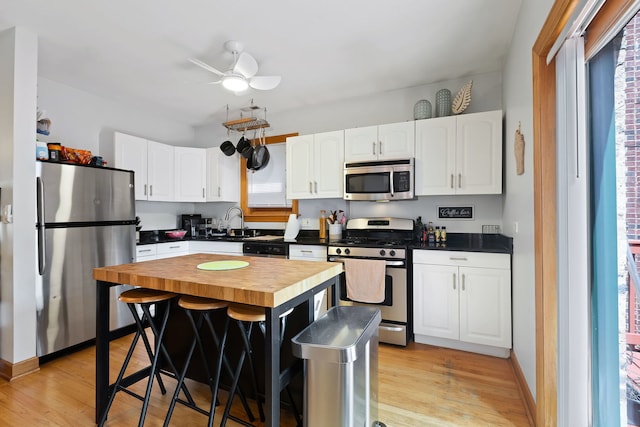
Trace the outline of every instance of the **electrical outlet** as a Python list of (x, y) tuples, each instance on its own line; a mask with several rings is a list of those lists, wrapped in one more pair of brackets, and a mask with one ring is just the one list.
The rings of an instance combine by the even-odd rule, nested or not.
[(519, 225), (518, 221), (514, 221), (513, 224), (513, 230), (514, 234), (518, 234), (519, 230)]

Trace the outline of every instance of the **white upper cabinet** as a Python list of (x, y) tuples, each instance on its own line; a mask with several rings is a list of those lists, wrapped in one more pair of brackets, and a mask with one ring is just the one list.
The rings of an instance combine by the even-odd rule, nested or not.
[(349, 129), (345, 130), (345, 162), (353, 162), (398, 159), (404, 159), (414, 157), (415, 153), (415, 129), (413, 120), (408, 122), (404, 122)]
[(206, 149), (201, 148), (181, 147), (174, 147), (175, 183), (175, 200), (189, 202), (204, 202), (206, 199)]
[(239, 203), (240, 199), (240, 182), (239, 167), (240, 163), (237, 156), (227, 156), (222, 153), (219, 147), (206, 149), (206, 201), (217, 201), (234, 202)]
[(173, 157), (174, 151), (172, 146), (151, 141), (141, 138), (116, 132), (114, 138), (114, 167), (122, 169), (135, 171), (135, 200), (170, 201), (174, 200), (174, 161)]
[(486, 194), (502, 194), (502, 110), (422, 120), (416, 121), (416, 195)]
[(287, 138), (286, 149), (286, 165), (287, 199), (338, 198), (343, 198), (344, 131), (334, 131), (309, 135), (305, 135)]
[(148, 141), (147, 152), (147, 168), (149, 189), (148, 194), (148, 200), (161, 201), (174, 201), (174, 161), (173, 157), (174, 151), (174, 147), (169, 145)]
[(147, 140), (142, 138), (116, 132), (114, 136), (114, 167), (122, 169), (134, 171), (135, 197), (136, 200), (147, 200), (148, 196), (147, 157)]

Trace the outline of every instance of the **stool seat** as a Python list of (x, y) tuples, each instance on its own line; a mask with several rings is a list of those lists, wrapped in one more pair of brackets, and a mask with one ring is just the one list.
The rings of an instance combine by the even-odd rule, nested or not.
[[(227, 310), (227, 313), (229, 317), (235, 320), (247, 322), (262, 322), (266, 321), (266, 316), (265, 311), (263, 307), (254, 306), (242, 304), (230, 304)], [(293, 311), (293, 307), (279, 316), (281, 319), (287, 316)]]
[(179, 300), (179, 306), (185, 309), (201, 311), (215, 310), (228, 307), (229, 303), (225, 301), (207, 298), (193, 296), (187, 295), (183, 295)]
[(177, 294), (165, 291), (143, 288), (136, 288), (122, 292), (119, 297), (119, 301), (124, 303), (131, 304), (156, 303), (174, 298)]

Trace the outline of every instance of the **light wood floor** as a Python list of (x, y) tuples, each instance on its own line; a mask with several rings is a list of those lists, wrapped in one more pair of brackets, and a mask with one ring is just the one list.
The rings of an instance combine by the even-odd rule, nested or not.
[[(510, 363), (506, 360), (412, 343), (407, 348), (379, 345), (379, 419), (389, 427), (420, 426), (531, 426), (521, 399)], [(0, 380), (0, 425), (21, 427), (32, 426), (94, 426), (95, 349), (92, 347), (42, 365), (40, 371), (9, 382)], [(108, 426), (133, 426), (137, 424), (141, 402), (123, 393), (118, 393), (109, 414)], [(169, 392), (163, 397), (156, 386), (145, 426), (161, 426), (175, 381), (167, 380)], [(206, 426), (206, 417), (178, 404), (172, 419), (172, 426)], [(130, 336), (112, 342), (112, 377), (114, 379), (128, 347)], [(197, 401), (206, 406), (210, 395), (207, 387), (189, 381), (189, 386)], [(282, 427), (295, 426), (293, 418), (286, 410), (282, 412)], [(242, 416), (242, 408), (234, 407), (237, 415)], [(221, 391), (221, 401), (226, 403), (226, 395)], [(228, 426), (234, 427), (240, 425), (229, 421)], [(145, 385), (138, 383), (141, 391)]]

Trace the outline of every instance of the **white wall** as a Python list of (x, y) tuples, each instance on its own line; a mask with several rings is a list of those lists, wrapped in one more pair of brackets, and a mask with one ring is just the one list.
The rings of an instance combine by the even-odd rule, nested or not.
[(35, 200), (35, 142), (36, 124), (37, 36), (24, 28), (14, 28), (0, 32), (0, 131), (0, 182), (2, 207), (11, 204), (13, 208), (13, 223), (0, 223), (0, 359), (15, 363), (35, 357), (36, 325), (35, 292), (36, 271)]
[[(38, 77), (38, 107), (45, 110), (52, 122), (50, 136), (39, 135), (39, 140), (48, 142), (55, 141), (73, 148), (92, 150), (93, 155), (102, 155), (110, 166), (114, 166), (112, 144), (114, 130), (129, 134), (176, 146), (192, 146), (194, 137), (193, 127), (167, 117), (150, 114), (137, 108), (131, 107), (40, 77)], [(194, 213), (193, 203), (178, 203), (136, 202), (136, 214), (141, 217), (143, 229), (167, 229), (176, 227), (178, 213)]]
[[(291, 133), (308, 134), (364, 126), (413, 120), (413, 109), (416, 102), (422, 98), (430, 101), (435, 113), (435, 94), (439, 89), (446, 88), (451, 90), (453, 97), (466, 82), (473, 79), (472, 101), (465, 113), (469, 113), (502, 109), (502, 76), (500, 72), (492, 72), (455, 80), (379, 93), (373, 95), (343, 100), (338, 102), (300, 108), (279, 113), (269, 113), (267, 119), (271, 125), (266, 136)], [(316, 224), (320, 209), (330, 210), (343, 209), (349, 217), (366, 216), (395, 216), (414, 219), (420, 215), (425, 220), (436, 221), (436, 206), (450, 204), (471, 204), (475, 206), (476, 217), (470, 221), (451, 220), (439, 222), (451, 232), (480, 232), (483, 224), (502, 225), (502, 195), (477, 197), (456, 196), (450, 197), (421, 197), (417, 200), (411, 201), (386, 203), (360, 202), (346, 202), (340, 199), (306, 200), (299, 200), (300, 216), (314, 219), (311, 223)], [(195, 128), (195, 139), (198, 146), (216, 146), (228, 139), (236, 143), (240, 135), (233, 133), (229, 139), (226, 130), (220, 122)]]
[[(535, 276), (533, 180), (533, 109), (532, 86), (532, 48), (554, 0), (525, 0), (522, 5), (504, 73), (504, 103), (506, 114), (505, 126), (506, 132), (505, 168), (506, 180), (503, 217), (505, 234), (511, 235), (514, 239), (513, 270), (512, 274), (513, 282), (513, 349), (534, 398), (536, 391), (535, 300)], [(525, 174), (517, 176), (513, 147), (514, 134), (520, 124), (525, 140)], [(514, 232), (513, 223), (518, 223), (518, 233)]]

